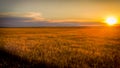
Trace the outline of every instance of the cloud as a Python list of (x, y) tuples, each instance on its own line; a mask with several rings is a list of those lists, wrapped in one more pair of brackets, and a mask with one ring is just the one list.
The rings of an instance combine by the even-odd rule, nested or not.
[(34, 22), (38, 22), (45, 21), (52, 23), (58, 23), (65, 22), (63, 23), (68, 22), (72, 22), (76, 23), (85, 22), (93, 22), (95, 21), (84, 19), (47, 19), (42, 16), (42, 13), (38, 12), (2, 12), (4, 13), (0, 13), (0, 17), (19, 17), (23, 18), (21, 17), (26, 18), (30, 18), (30, 20), (26, 20), (26, 22), (32, 22), (30, 21)]
[(29, 21), (44, 21), (46, 19), (44, 18), (43, 18), (41, 13), (33, 12), (30, 12), (26, 13), (22, 16), (25, 17), (33, 19), (31, 20)]
[(44, 19), (42, 16), (42, 14), (37, 12), (2, 12), (1, 14), (0, 12), (0, 17), (19, 17), (23, 18), (21, 17), (26, 18), (30, 18), (32, 20), (25, 20), (28, 21), (43, 21)]
[(9, 12), (5, 13), (0, 13), (0, 27), (33, 27), (48, 26), (76, 26), (79, 24), (71, 23), (66, 23), (61, 21), (61, 23), (57, 23), (55, 20), (54, 23), (52, 23), (53, 21), (48, 20), (44, 18), (43, 18), (41, 13), (31, 12), (20, 13), (14, 12), (16, 13), (12, 12)]
[(58, 23), (51, 23), (47, 21), (38, 21), (34, 22), (32, 21), (26, 22), (26, 20), (31, 20), (31, 18), (27, 18), (15, 17), (5, 17), (3, 18), (4, 17), (0, 18), (0, 27), (37, 27), (50, 26), (78, 26), (78, 24), (72, 23), (62, 23), (64, 22)]
[(38, 12), (2, 12), (4, 13), (0, 13), (0, 27), (30, 27), (31, 25), (31, 27), (46, 26), (73, 26), (88, 25), (100, 25), (101, 23), (94, 22), (91, 20), (92, 21), (88, 20), (89, 21), (82, 19), (83, 20), (77, 19), (65, 19), (59, 20), (61, 19), (57, 20), (47, 19), (42, 16), (42, 13)]
[(4, 13), (0, 13), (0, 17), (19, 17), (23, 18), (21, 17), (25, 18), (29, 18), (32, 19), (27, 21), (29, 22), (30, 21), (35, 22), (46, 21), (52, 23), (57, 22), (55, 23), (68, 22), (73, 22), (77, 23), (84, 22), (95, 22), (95, 21), (91, 19), (92, 20), (84, 19), (47, 19), (42, 16), (42, 13), (38, 12), (2, 12)]

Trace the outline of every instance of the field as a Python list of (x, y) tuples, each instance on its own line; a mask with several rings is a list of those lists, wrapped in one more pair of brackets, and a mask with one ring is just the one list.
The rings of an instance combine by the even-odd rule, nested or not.
[(118, 27), (78, 27), (74, 28), (72, 27), (68, 27), (64, 28), (64, 27), (59, 28), (53, 27), (55, 28), (49, 28), (45, 27), (47, 28), (0, 28), (0, 68), (6, 67), (15, 68), (39, 68), (37, 67), (46, 68), (120, 68), (120, 28)]

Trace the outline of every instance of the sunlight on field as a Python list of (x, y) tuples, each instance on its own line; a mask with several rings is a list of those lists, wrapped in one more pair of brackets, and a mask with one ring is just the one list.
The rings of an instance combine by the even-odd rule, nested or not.
[(48, 63), (51, 65), (55, 65), (61, 68), (102, 68), (116, 68), (120, 67), (120, 35), (120, 30), (116, 28), (8, 28), (0, 28), (0, 48), (3, 49), (4, 49), (11, 53), (26, 59), (30, 61), (28, 62), (34, 62), (34, 61), (46, 63), (46, 64)]

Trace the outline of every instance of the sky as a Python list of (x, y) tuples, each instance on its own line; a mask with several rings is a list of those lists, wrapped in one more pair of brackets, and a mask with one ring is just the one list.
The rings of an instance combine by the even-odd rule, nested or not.
[(1, 0), (0, 3), (0, 27), (32, 27), (49, 26), (83, 26), (104, 25), (105, 23), (103, 22), (106, 17), (110, 16), (114, 16), (118, 18), (120, 17), (120, 1), (118, 0)]

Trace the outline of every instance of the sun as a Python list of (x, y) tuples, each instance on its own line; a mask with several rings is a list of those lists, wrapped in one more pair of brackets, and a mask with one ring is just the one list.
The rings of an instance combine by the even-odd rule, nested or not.
[(105, 19), (107, 20), (105, 22), (109, 25), (115, 25), (117, 22), (117, 18), (113, 17), (109, 17)]

